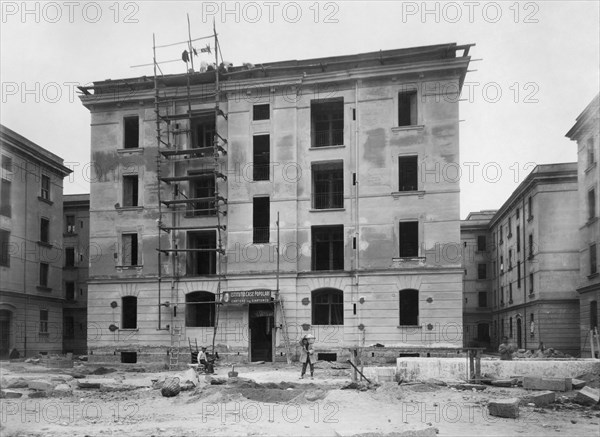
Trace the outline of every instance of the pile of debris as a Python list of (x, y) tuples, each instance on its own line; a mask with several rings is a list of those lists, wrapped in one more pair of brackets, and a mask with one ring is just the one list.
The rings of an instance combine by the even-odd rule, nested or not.
[(600, 391), (599, 389), (588, 386), (588, 381), (582, 379), (568, 378), (548, 378), (536, 376), (515, 377), (510, 380), (511, 385), (506, 387), (515, 386), (520, 386), (530, 391), (525, 396), (489, 401), (488, 406), (489, 415), (507, 418), (518, 418), (520, 407), (525, 406), (539, 408), (547, 407), (549, 408), (556, 402), (563, 402), (568, 398), (564, 396), (557, 400), (556, 392), (569, 392), (572, 390), (578, 390), (571, 401), (585, 407), (599, 408), (600, 398)]

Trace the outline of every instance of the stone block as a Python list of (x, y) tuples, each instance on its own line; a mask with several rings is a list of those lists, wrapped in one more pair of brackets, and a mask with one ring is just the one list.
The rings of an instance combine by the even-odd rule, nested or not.
[(20, 398), (22, 395), (22, 393), (11, 390), (6, 390), (2, 389), (4, 390), (0, 390), (0, 399), (9, 399)]
[(499, 387), (511, 387), (514, 385), (516, 385), (517, 381), (516, 379), (501, 379), (497, 380), (492, 380), (491, 384), (494, 386)]
[(479, 384), (475, 384), (466, 383), (462, 384), (459, 384), (453, 387), (459, 390), (466, 390), (473, 391), (471, 390), (481, 391), (486, 389), (487, 388), (485, 385)]
[(50, 382), (37, 380), (33, 380), (35, 381), (29, 381), (28, 384), (28, 388), (35, 390), (42, 391), (50, 391), (54, 389), (55, 385)]
[(82, 389), (99, 389), (101, 384), (100, 383), (100, 382), (91, 381), (83, 380), (78, 380), (78, 387)]
[(28, 383), (26, 380), (22, 379), (18, 378), (20, 379), (8, 379), (7, 381), (6, 388), (14, 389), (15, 388), (28, 388)]
[(31, 398), (44, 398), (48, 396), (48, 393), (45, 391), (36, 391), (28, 394), (28, 397)]
[(492, 416), (508, 418), (518, 418), (519, 414), (519, 400), (516, 398), (509, 398), (509, 399), (490, 401), (488, 404), (488, 410), (490, 415)]
[(67, 396), (71, 396), (73, 394), (71, 386), (63, 383), (56, 386), (52, 392), (52, 396), (59, 397)]
[(572, 388), (572, 382), (571, 378), (548, 378), (534, 377), (528, 376), (523, 378), (523, 388), (533, 390), (541, 390), (564, 391), (570, 391)]
[(586, 381), (578, 379), (572, 379), (572, 388), (573, 390), (577, 390), (582, 388), (586, 386)]
[(589, 387), (583, 387), (577, 394), (575, 398), (575, 402), (584, 405), (592, 406), (597, 404), (600, 400), (600, 390)]
[(554, 402), (555, 402), (556, 396), (555, 392), (551, 391), (540, 391), (542, 392), (537, 392), (526, 395), (521, 398), (521, 404), (533, 403), (537, 407), (541, 407), (546, 406)]

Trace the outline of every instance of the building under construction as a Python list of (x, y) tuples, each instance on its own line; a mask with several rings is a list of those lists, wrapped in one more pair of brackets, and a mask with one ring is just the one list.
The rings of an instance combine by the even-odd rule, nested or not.
[[(223, 62), (216, 33), (207, 39), (195, 38), (178, 44), (154, 44), (154, 75), (96, 82), (82, 89), (81, 101), (91, 112), (91, 157), (93, 164), (90, 209), (91, 230), (90, 245), (101, 250), (90, 266), (88, 313), (90, 361), (162, 361), (175, 364), (189, 343), (212, 347), (232, 360), (271, 361), (295, 358), (298, 339), (309, 331), (316, 337), (315, 348), (320, 359), (347, 359), (350, 350), (380, 344), (397, 357), (391, 348), (462, 347), (462, 272), (460, 251), (459, 180), (454, 176), (459, 157), (459, 94), (470, 62), (469, 45), (447, 44), (324, 58), (235, 66)], [(161, 61), (181, 56), (182, 74), (161, 74)]]

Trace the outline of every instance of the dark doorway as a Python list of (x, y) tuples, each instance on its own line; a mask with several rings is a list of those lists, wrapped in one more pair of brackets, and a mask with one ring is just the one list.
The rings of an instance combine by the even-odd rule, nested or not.
[(517, 333), (516, 331), (517, 339), (517, 347), (518, 349), (522, 349), (523, 348), (522, 341), (522, 320), (521, 318), (517, 318)]
[(480, 342), (489, 342), (490, 339), (489, 334), (489, 324), (487, 323), (479, 323), (477, 326), (477, 340)]
[(10, 351), (10, 332), (11, 312), (6, 310), (0, 310), (0, 359), (8, 359)]
[(257, 361), (263, 361), (268, 362), (272, 361), (272, 335), (274, 323), (274, 309), (273, 304), (249, 304), (249, 317), (250, 339), (250, 360), (254, 362)]

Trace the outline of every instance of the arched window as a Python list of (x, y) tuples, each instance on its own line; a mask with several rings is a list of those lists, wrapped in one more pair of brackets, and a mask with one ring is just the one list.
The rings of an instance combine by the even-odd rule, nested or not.
[(214, 327), (215, 319), (215, 295), (212, 293), (204, 291), (196, 291), (186, 295), (186, 327)]
[(400, 325), (403, 326), (415, 326), (419, 325), (419, 297), (418, 290), (412, 289), (405, 289), (399, 291)]
[(341, 290), (329, 288), (323, 289), (312, 291), (312, 325), (344, 325), (343, 293)]

